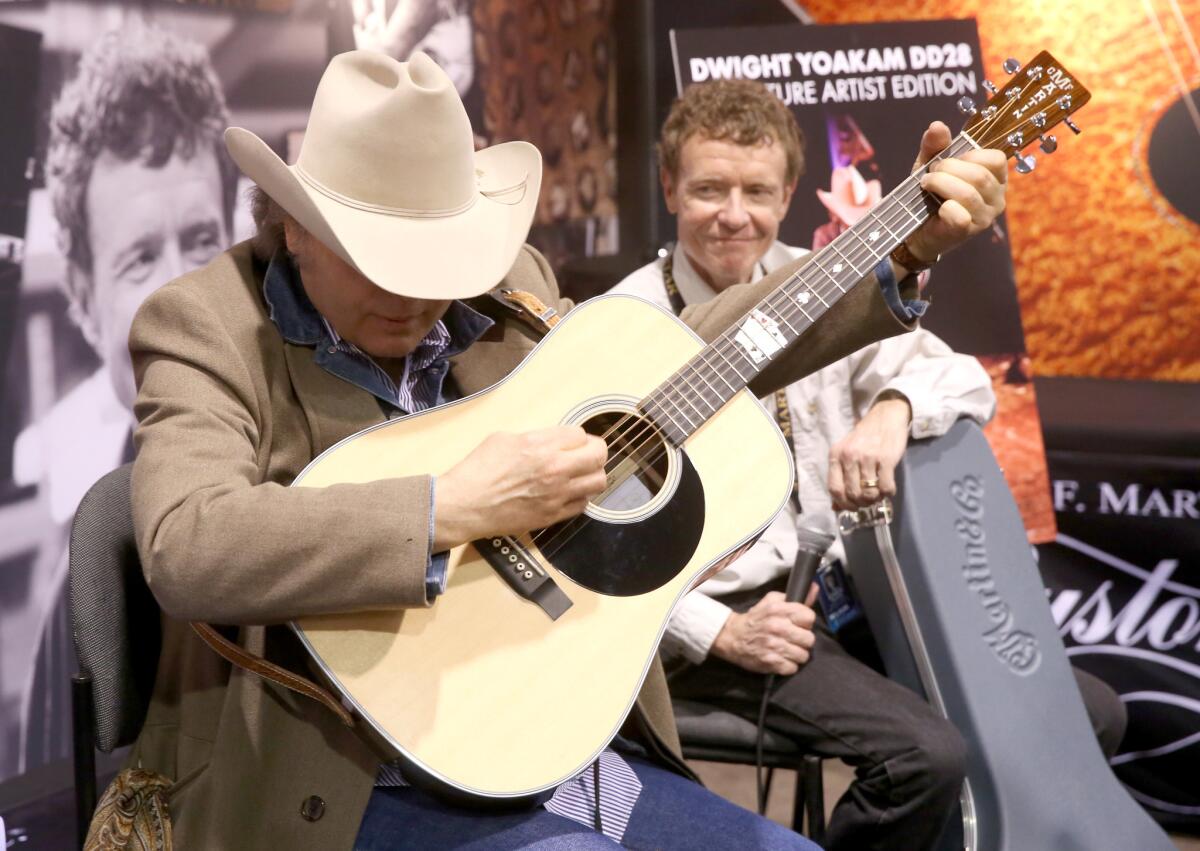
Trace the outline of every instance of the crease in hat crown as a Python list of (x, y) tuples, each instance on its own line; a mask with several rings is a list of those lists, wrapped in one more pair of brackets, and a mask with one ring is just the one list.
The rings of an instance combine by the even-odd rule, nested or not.
[(335, 56), (320, 81), (294, 173), (309, 187), (344, 205), (370, 212), (409, 217), (455, 216), (470, 208), (478, 198), (473, 136), (468, 116), (448, 76), (427, 55), (417, 53), (405, 64), (379, 53), (356, 51)]

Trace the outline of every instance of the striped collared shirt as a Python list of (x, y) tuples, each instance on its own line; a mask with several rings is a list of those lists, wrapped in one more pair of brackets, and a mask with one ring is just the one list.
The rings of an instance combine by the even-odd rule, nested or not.
[(405, 359), (403, 373), (398, 384), (365, 352), (354, 344), (341, 338), (326, 318), (322, 314), (321, 321), (329, 337), (330, 348), (350, 355), (366, 363), (372, 370), (380, 388), (385, 393), (379, 397), (394, 405), (400, 412), (411, 413), (434, 407), (442, 402), (441, 385), (428, 380), (427, 370), (434, 369), (451, 345), (451, 336), (443, 319), (437, 320), (433, 327), (417, 346)]

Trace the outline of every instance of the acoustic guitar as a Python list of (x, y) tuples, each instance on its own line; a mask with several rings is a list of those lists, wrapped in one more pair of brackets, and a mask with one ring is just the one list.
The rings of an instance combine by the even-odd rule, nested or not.
[[(447, 591), (431, 608), (306, 617), (291, 624), (341, 698), (399, 759), (410, 779), (455, 797), (516, 800), (547, 791), (585, 769), (611, 741), (630, 711), (673, 608), (682, 596), (753, 542), (784, 506), (792, 487), (793, 460), (772, 418), (745, 387), (793, 345), (897, 245), (926, 221), (939, 202), (919, 188), (919, 173), (909, 177), (855, 225), (815, 254), (764, 300), (707, 346), (673, 315), (636, 298), (605, 295), (572, 310), (503, 382), (465, 399), (362, 431), (320, 454), (292, 484), (309, 487), (445, 472), (498, 427), (514, 432), (574, 423), (608, 442), (608, 487), (575, 519), (523, 535), (476, 541), (450, 552)], [(964, 98), (959, 107), (971, 115), (964, 130), (938, 158), (982, 147), (1003, 149), (1026, 172), (1034, 160), (1020, 151), (1040, 137), (1045, 151), (1056, 145), (1047, 131), (1083, 105), (1090, 95), (1053, 57), (1043, 51), (980, 109)], [(638, 344), (612, 346), (614, 333)]]

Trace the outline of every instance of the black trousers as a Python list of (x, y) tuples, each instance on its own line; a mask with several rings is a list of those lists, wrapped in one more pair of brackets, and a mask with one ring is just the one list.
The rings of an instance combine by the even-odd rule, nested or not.
[[(827, 831), (827, 851), (866, 851), (876, 849), (923, 851), (933, 846), (957, 803), (966, 768), (966, 746), (957, 729), (909, 689), (888, 679), (850, 655), (820, 622), (810, 660), (795, 675), (776, 679), (766, 718), (767, 728), (794, 741), (806, 752), (843, 760), (855, 769), (856, 779), (834, 809)], [(672, 696), (714, 704), (756, 723), (762, 695), (763, 677), (711, 656), (703, 664), (676, 667), (668, 677)], [(1095, 677), (1075, 670), (1084, 700), (1106, 756), (1115, 753), (1125, 729), (1125, 708), (1113, 690)], [(761, 591), (748, 600), (722, 600), (743, 612), (761, 595)]]

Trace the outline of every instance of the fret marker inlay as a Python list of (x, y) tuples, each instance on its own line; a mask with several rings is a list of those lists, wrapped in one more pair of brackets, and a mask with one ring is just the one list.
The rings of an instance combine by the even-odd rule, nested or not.
[(778, 323), (760, 310), (756, 309), (751, 311), (735, 336), (735, 340), (757, 364), (786, 347), (788, 340), (779, 328)]

